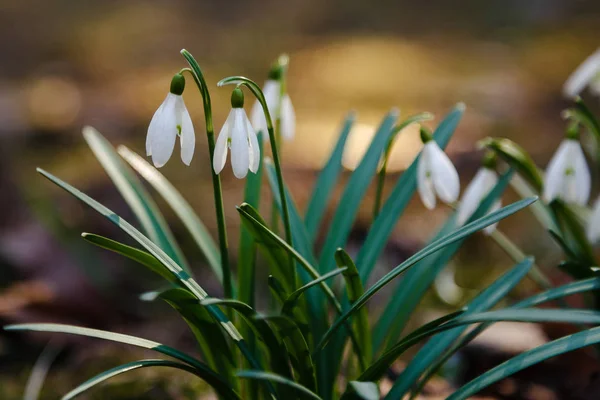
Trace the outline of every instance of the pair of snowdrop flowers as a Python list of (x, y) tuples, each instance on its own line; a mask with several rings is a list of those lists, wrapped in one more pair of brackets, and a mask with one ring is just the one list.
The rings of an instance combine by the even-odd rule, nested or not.
[[(428, 131), (421, 129), (421, 139), (424, 145), (417, 167), (417, 180), (418, 192), (422, 201), (426, 208), (431, 209), (435, 208), (437, 195), (444, 203), (453, 204), (458, 200), (460, 189), (459, 176), (454, 166), (448, 157), (434, 140)], [(480, 204), (496, 184), (498, 179), (495, 169), (495, 157), (491, 154), (485, 157), (482, 166), (468, 186), (457, 208), (457, 225), (464, 225), (474, 213)], [(484, 233), (490, 234), (495, 230), (497, 223), (484, 229)], [(490, 212), (500, 208), (502, 202), (498, 201), (491, 208)]]
[[(252, 124), (243, 109), (244, 99), (241, 88), (235, 88), (232, 94), (231, 101), (232, 108), (219, 134), (213, 156), (213, 169), (217, 175), (222, 171), (226, 162), (228, 150), (231, 149), (231, 159), (234, 175), (242, 180), (249, 170), (255, 174), (261, 161), (256, 132), (262, 131), (264, 137), (268, 137), (266, 120), (260, 102), (256, 101), (252, 109)], [(193, 126), (182, 96), (185, 86), (185, 78), (179, 73), (173, 77), (169, 93), (154, 115), (149, 125), (146, 142), (146, 154), (151, 157), (156, 168), (163, 167), (172, 155), (177, 137), (180, 136), (181, 158), (185, 165), (190, 165), (193, 156), (195, 144), (195, 135)], [(263, 90), (264, 95), (270, 115), (280, 120), (282, 137), (287, 140), (293, 139), (295, 132), (295, 112), (289, 96), (281, 91), (280, 72), (273, 69), (270, 73)]]

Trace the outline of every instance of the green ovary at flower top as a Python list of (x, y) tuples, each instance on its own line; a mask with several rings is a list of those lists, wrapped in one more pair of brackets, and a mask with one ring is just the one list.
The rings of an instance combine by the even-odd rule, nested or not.
[(150, 123), (147, 134), (146, 143), (146, 152), (147, 156), (152, 156), (153, 163), (158, 168), (164, 166), (170, 158), (174, 149), (177, 136), (180, 136), (181, 152), (181, 159), (186, 165), (190, 165), (194, 153), (195, 143), (195, 135), (191, 118), (183, 100), (182, 94), (185, 87), (185, 79), (182, 74), (178, 73), (172, 79), (170, 90), (165, 99), (155, 113)]
[(216, 143), (213, 160), (213, 167), (216, 174), (220, 173), (225, 165), (229, 147), (231, 150), (231, 162), (234, 175), (239, 179), (245, 178), (249, 169), (252, 173), (256, 173), (259, 167), (260, 159), (260, 151), (256, 133), (249, 120), (244, 109), (244, 96), (241, 88), (238, 87), (233, 90), (231, 98), (231, 104), (232, 108), (220, 132)]

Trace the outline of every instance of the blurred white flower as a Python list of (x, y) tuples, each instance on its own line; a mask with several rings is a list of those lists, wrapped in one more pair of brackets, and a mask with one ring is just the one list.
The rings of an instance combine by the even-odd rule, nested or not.
[[(480, 168), (472, 180), (467, 187), (457, 209), (457, 224), (462, 225), (466, 223), (469, 218), (473, 215), (481, 203), (484, 199), (498, 182), (498, 177), (495, 171), (491, 168), (485, 166)], [(490, 234), (496, 229), (497, 223), (485, 228), (483, 233)], [(501, 204), (500, 199), (492, 205), (489, 212), (492, 212), (500, 208)]]
[(220, 173), (225, 165), (229, 147), (231, 150), (231, 162), (234, 175), (239, 179), (243, 179), (247, 174), (248, 170), (256, 174), (260, 161), (260, 153), (258, 141), (256, 134), (243, 108), (243, 93), (240, 100), (241, 89), (236, 88), (232, 96), (232, 108), (219, 134), (215, 147), (213, 161), (213, 167), (216, 174)]
[(174, 149), (177, 136), (180, 136), (181, 152), (181, 159), (186, 165), (190, 165), (193, 156), (195, 145), (195, 135), (191, 118), (181, 95), (185, 85), (185, 81), (181, 73), (174, 76), (171, 85), (171, 90), (166, 97), (155, 113), (150, 123), (147, 134), (146, 143), (146, 150), (147, 156), (152, 156), (152, 161), (157, 168), (164, 166), (170, 158)]
[[(295, 137), (296, 120), (295, 111), (290, 98), (286, 92), (281, 98), (281, 86), (278, 80), (268, 79), (263, 88), (263, 92), (273, 125), (279, 116), (281, 123), (281, 135), (286, 140), (291, 140)], [(251, 119), (252, 125), (256, 131), (262, 131), (264, 139), (268, 139), (266, 119), (260, 102), (257, 100), (254, 104), (251, 111)]]
[(424, 146), (418, 163), (417, 178), (418, 191), (421, 199), (426, 208), (431, 209), (435, 208), (436, 202), (436, 194), (444, 203), (454, 203), (458, 198), (460, 189), (459, 176), (454, 166), (448, 157), (440, 148), (436, 142), (429, 137), (423, 138)]
[(590, 91), (595, 94), (600, 96), (600, 47), (582, 63), (577, 68), (568, 78), (563, 87), (563, 94), (569, 98), (573, 98), (579, 95), (585, 88), (589, 86)]
[(590, 195), (591, 183), (590, 172), (586, 162), (582, 148), (578, 140), (571, 138), (567, 138), (562, 141), (547, 167), (543, 193), (543, 200), (548, 203), (555, 199), (560, 199), (566, 203), (571, 203), (581, 205), (585, 205), (588, 201)]
[(600, 196), (595, 202), (591, 216), (588, 222), (586, 232), (588, 240), (593, 244), (597, 242), (600, 238)]

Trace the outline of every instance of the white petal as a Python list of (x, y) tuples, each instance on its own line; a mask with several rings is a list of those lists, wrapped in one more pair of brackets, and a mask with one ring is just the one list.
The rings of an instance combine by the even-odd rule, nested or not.
[(262, 107), (258, 99), (254, 104), (251, 110), (250, 119), (251, 117), (251, 123), (253, 127), (257, 132), (262, 131), (265, 135), (267, 131), (266, 120), (263, 111)]
[(159, 123), (162, 119), (161, 116), (163, 112), (165, 103), (169, 97), (168, 95), (158, 108), (154, 114), (150, 122), (147, 133), (146, 144), (146, 152), (147, 156), (152, 156), (152, 147), (151, 145), (152, 141), (151, 137), (161, 130)]
[(432, 140), (427, 143), (426, 146), (430, 147), (432, 171), (432, 178), (435, 190), (440, 199), (448, 204), (453, 203), (457, 200), (460, 192), (460, 184), (458, 174), (454, 166), (448, 157), (439, 147), (436, 142)]
[(485, 167), (479, 169), (475, 176), (466, 189), (457, 210), (457, 224), (462, 225), (470, 218), (479, 206), (481, 202), (490, 191), (492, 187), (496, 184), (498, 178), (495, 172)]
[(431, 174), (431, 155), (428, 147), (424, 146), (420, 156), (417, 168), (417, 184), (418, 190), (421, 200), (426, 208), (430, 210), (435, 209), (436, 201), (435, 194)]
[(244, 110), (240, 108), (233, 109), (233, 121), (230, 132), (231, 138), (231, 161), (234, 174), (238, 179), (244, 178), (247, 174), (249, 167), (249, 150), (247, 130), (244, 118)]
[(561, 195), (564, 184), (564, 173), (567, 168), (570, 147), (569, 146), (569, 139), (565, 139), (561, 143), (549, 163), (546, 170), (544, 186), (542, 198), (547, 204)]
[(195, 146), (195, 134), (191, 118), (182, 97), (178, 101), (179, 117), (181, 128), (180, 142), (181, 150), (181, 158), (184, 164), (189, 166), (193, 157)]
[(173, 151), (178, 131), (177, 128), (177, 121), (176, 108), (177, 96), (169, 92), (163, 105), (163, 109), (156, 121), (156, 125), (152, 129), (156, 129), (151, 133), (150, 144), (153, 163), (158, 168), (164, 166), (171, 156)]
[(567, 97), (572, 98), (578, 96), (597, 74), (600, 70), (600, 48), (591, 55), (572, 73), (563, 86), (563, 94)]
[[(487, 235), (491, 235), (496, 229), (498, 224), (498, 222), (495, 223), (483, 229), (483, 233)], [(500, 209), (502, 204), (500, 200), (499, 200), (493, 204), (488, 213), (489, 214), (496, 211)]]
[(277, 108), (279, 107), (280, 95), (281, 95), (280, 90), (281, 90), (279, 82), (274, 80), (266, 80), (263, 90), (263, 94), (272, 120), (274, 120), (278, 117), (277, 112)]
[(296, 121), (295, 111), (289, 95), (285, 94), (282, 100), (281, 109), (281, 133), (283, 138), (288, 141), (293, 139), (295, 135)]
[(595, 202), (592, 214), (587, 226), (586, 234), (588, 239), (592, 244), (597, 242), (600, 238), (600, 197)]
[(573, 142), (571, 153), (572, 161), (574, 170), (575, 190), (576, 195), (572, 202), (579, 205), (586, 205), (589, 199), (591, 188), (591, 178), (589, 169), (583, 151), (579, 142), (573, 140)]
[(228, 140), (231, 136), (231, 127), (233, 123), (234, 109), (232, 109), (229, 114), (221, 130), (217, 139), (214, 151), (213, 158), (213, 168), (216, 174), (219, 174), (222, 170), (226, 162), (227, 155), (228, 149)]
[(260, 149), (256, 133), (253, 128), (245, 113), (244, 114), (244, 119), (246, 123), (246, 127), (249, 147), (249, 168), (251, 172), (256, 173), (258, 170), (260, 163)]

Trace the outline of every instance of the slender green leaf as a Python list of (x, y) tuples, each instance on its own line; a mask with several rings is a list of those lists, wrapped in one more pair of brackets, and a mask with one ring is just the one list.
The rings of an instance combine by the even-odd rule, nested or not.
[(138, 219), (143, 228), (150, 238), (154, 242), (179, 265), (189, 273), (189, 267), (165, 220), (157, 206), (139, 180), (122, 161), (111, 144), (94, 128), (87, 126), (83, 130), (83, 135), (90, 148)]
[(209, 265), (215, 274), (218, 280), (222, 283), (223, 276), (219, 251), (215, 242), (205, 226), (191, 206), (183, 197), (179, 191), (154, 167), (142, 157), (125, 146), (121, 145), (116, 149), (120, 156), (151, 185), (159, 193), (180, 219), (206, 258)]
[[(340, 248), (336, 251), (335, 258), (338, 267), (342, 268), (346, 268), (343, 274), (345, 280), (348, 299), (351, 305), (364, 294), (364, 289), (357, 269), (352, 259), (344, 250)], [(367, 309), (363, 308), (357, 312), (356, 318), (353, 324), (353, 328), (363, 355), (364, 362), (370, 363), (372, 358), (372, 354), (371, 333)]]
[[(185, 371), (195, 375), (202, 379), (206, 380), (203, 372), (184, 364), (167, 360), (153, 359), (136, 361), (121, 365), (101, 373), (83, 383), (62, 397), (62, 400), (70, 400), (82, 394), (97, 385), (111, 378), (127, 372), (143, 368), (156, 367), (165, 367), (177, 369)], [(241, 398), (232, 390), (223, 385), (218, 394), (225, 399), (231, 399), (238, 400)]]
[(201, 305), (196, 297), (187, 290), (179, 288), (172, 288), (160, 293), (159, 297), (170, 305), (179, 313), (189, 326), (196, 338), (205, 361), (215, 370), (228, 379), (232, 377), (235, 364), (234, 357), (224, 336), (222, 326), (214, 320), (206, 307)]
[(319, 267), (321, 272), (326, 272), (332, 269), (335, 264), (334, 255), (337, 248), (344, 247), (350, 232), (362, 200), (365, 195), (379, 164), (383, 151), (393, 132), (393, 127), (398, 117), (398, 111), (391, 111), (384, 119), (378, 129), (367, 151), (358, 166), (352, 174), (341, 197), (341, 201), (335, 212), (322, 248), (319, 260)]
[(494, 368), (482, 374), (459, 389), (447, 398), (450, 400), (457, 400), (466, 399), (475, 394), (484, 388), (519, 371), (553, 357), (584, 347), (594, 344), (600, 343), (600, 327), (596, 327), (591, 329), (564, 337), (542, 345), (516, 356)]
[(175, 284), (179, 284), (177, 277), (152, 255), (146, 252), (99, 235), (84, 232), (81, 236), (84, 240), (97, 246), (114, 252), (122, 255), (141, 264), (153, 272), (161, 276), (170, 282)]
[(343, 400), (380, 400), (379, 386), (374, 382), (349, 381), (347, 390), (344, 393), (341, 398)]
[(153, 350), (174, 358), (187, 364), (194, 368), (197, 374), (201, 374), (203, 379), (219, 393), (229, 398), (237, 398), (230, 388), (229, 384), (211, 369), (203, 363), (192, 357), (175, 349), (157, 342), (133, 336), (100, 330), (69, 325), (59, 324), (37, 323), (4, 326), (4, 329), (11, 331), (31, 331), (63, 333), (96, 338), (130, 345)]
[(345, 120), (337, 141), (328, 161), (319, 174), (314, 186), (305, 215), (304, 223), (311, 242), (313, 242), (316, 236), (327, 206), (328, 201), (335, 187), (342, 168), (342, 158), (344, 151), (345, 144), (355, 120), (355, 113), (349, 113)]
[(297, 289), (293, 292), (285, 299), (282, 310), (282, 314), (290, 314), (293, 309), (297, 303), (297, 301), (302, 294), (307, 290), (312, 287), (319, 284), (323, 281), (346, 271), (347, 267), (343, 267), (331, 271)]
[(537, 198), (531, 198), (518, 201), (500, 209), (466, 225), (444, 236), (421, 250), (396, 267), (372, 286), (353, 304), (351, 308), (343, 313), (326, 333), (317, 347), (317, 349), (321, 349), (328, 341), (331, 336), (348, 318), (362, 307), (372, 296), (396, 277), (414, 265), (422, 259), (432, 254), (446, 246), (453, 243), (506, 217), (528, 206), (537, 200)]
[[(388, 395), (390, 400), (401, 393), (400, 399), (410, 388), (427, 368), (465, 331), (466, 327), (454, 329), (439, 335), (422, 347), (395, 383)], [(528, 272), (533, 264), (533, 258), (526, 258), (491, 284), (470, 302), (465, 312), (454, 320), (447, 324), (467, 317), (471, 314), (479, 313), (492, 307), (509, 293), (522, 279)], [(392, 347), (398, 349), (402, 346), (397, 345)], [(389, 358), (393, 353), (386, 352)]]
[(44, 348), (35, 363), (28, 378), (23, 395), (23, 400), (38, 400), (41, 394), (44, 382), (53, 363), (64, 348), (64, 343), (51, 339)]
[(563, 241), (572, 254), (576, 257), (575, 261), (587, 267), (597, 265), (595, 258), (594, 252), (586, 236), (585, 231), (575, 214), (568, 205), (559, 200), (554, 200), (549, 206), (552, 213), (561, 233), (561, 237)]
[[(547, 230), (552, 230), (556, 231), (558, 229), (548, 208), (543, 202), (537, 202), (530, 207), (530, 210), (543, 227)], [(511, 181), (511, 187), (523, 198), (539, 195), (539, 192), (535, 192), (528, 182), (523, 179), (519, 174), (515, 174)]]
[[(37, 171), (48, 179), (74, 196), (86, 204), (105, 217), (129, 235), (147, 250), (175, 275), (180, 282), (185, 287), (200, 300), (204, 299), (208, 296), (205, 290), (160, 248), (130, 224), (112, 211), (77, 189), (42, 169), (38, 168)], [(246, 359), (252, 364), (254, 368), (259, 368), (258, 362), (248, 348), (246, 342), (221, 310), (215, 307), (209, 307), (209, 311), (214, 318), (219, 321), (228, 334), (238, 347)]]
[(321, 400), (319, 396), (310, 390), (303, 386), (289, 379), (279, 375), (267, 372), (248, 370), (243, 371), (239, 371), (236, 376), (240, 378), (251, 379), (264, 380), (281, 384), (286, 385), (296, 390), (297, 394), (302, 398)]
[(291, 363), (294, 368), (298, 373), (298, 382), (311, 390), (316, 390), (317, 385), (314, 365), (308, 345), (305, 338), (296, 322), (290, 318), (282, 315), (265, 316), (257, 315), (256, 319), (267, 321), (276, 328), (280, 336), (284, 341), (288, 350)]

